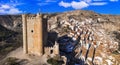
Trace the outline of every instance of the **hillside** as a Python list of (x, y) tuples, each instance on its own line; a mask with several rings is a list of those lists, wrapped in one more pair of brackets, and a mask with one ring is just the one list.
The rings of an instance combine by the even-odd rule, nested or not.
[[(18, 32), (16, 32), (12, 30), (8, 29), (1, 25), (0, 26), (0, 60), (1, 60), (5, 58), (8, 53), (17, 48), (21, 46), (22, 44), (21, 45), (22, 41), (22, 36), (21, 32), (16, 31)], [(2, 24), (2, 23), (1, 22), (1, 24)], [(0, 61), (0, 62), (1, 62), (2, 61)], [(0, 65), (1, 65), (1, 64), (0, 63)]]
[(12, 30), (17, 31), (21, 31), (21, 25), (22, 27), (21, 23), (22, 24), (21, 20), (21, 16), (19, 15), (0, 15), (0, 24), (1, 22), (0, 26), (1, 25), (6, 28)]
[[(58, 34), (57, 42), (60, 44), (60, 51), (61, 55), (66, 56), (69, 61), (66, 60), (68, 64), (82, 63), (92, 65), (93, 63), (97, 65), (102, 65), (104, 64), (109, 65), (109, 63), (115, 65), (120, 63), (120, 16), (116, 15), (105, 15), (96, 13), (92, 11), (76, 10), (77, 11), (72, 11), (61, 13), (48, 14), (44, 14), (44, 16), (47, 16), (48, 20), (48, 32), (54, 32)], [(10, 55), (9, 53), (12, 53), (13, 58), (14, 56), (18, 58), (17, 59), (18, 60), (20, 56), (18, 56), (20, 51), (21, 54), (22, 52), (22, 50), (17, 47), (22, 47), (22, 24), (21, 15), (1, 15), (0, 18), (0, 58), (5, 58), (7, 54)], [(31, 61), (31, 60), (27, 61), (27, 63), (22, 65), (28, 65), (37, 62), (36, 60)], [(54, 36), (50, 35), (48, 36), (49, 41), (53, 41)], [(3, 64), (8, 62), (9, 61), (4, 61)], [(15, 59), (17, 58), (15, 58), (12, 59), (16, 62), (14, 59)], [(22, 59), (24, 57), (23, 55)], [(18, 50), (16, 49), (18, 48)], [(13, 51), (14, 49), (15, 51)], [(12, 50), (13, 52), (11, 52)], [(64, 50), (65, 49), (67, 50)]]
[[(91, 64), (99, 65), (103, 64), (110, 65), (114, 65), (118, 64), (119, 65), (120, 62), (118, 58), (120, 58), (120, 16), (110, 15), (106, 15), (98, 14), (94, 12), (90, 11), (76, 10), (77, 11), (73, 11), (57, 14), (52, 17), (50, 17), (48, 21), (49, 27), (48, 25), (49, 31), (56, 31), (58, 34), (62, 39), (59, 40), (59, 44), (60, 43), (62, 48), (60, 48), (61, 50), (65, 52), (69, 52), (72, 51), (72, 52), (72, 54), (66, 54), (68, 55), (66, 56), (71, 55), (69, 56), (73, 58), (66, 58), (72, 60), (68, 62), (68, 64), (72, 64), (76, 63), (82, 65), (80, 64), (84, 64), (93, 65)], [(76, 40), (77, 44), (76, 46), (75, 43), (76, 42), (69, 41), (69, 38), (67, 42), (65, 41), (64, 40), (64, 35), (66, 35), (74, 40)], [(67, 49), (65, 45), (69, 43), (70, 45), (70, 47), (71, 50), (68, 50)], [(74, 50), (73, 52), (72, 49), (71, 48), (74, 48)], [(65, 48), (67, 51), (64, 51)], [(64, 45), (64, 46), (62, 45), (63, 43)], [(66, 41), (66, 36), (65, 39)]]

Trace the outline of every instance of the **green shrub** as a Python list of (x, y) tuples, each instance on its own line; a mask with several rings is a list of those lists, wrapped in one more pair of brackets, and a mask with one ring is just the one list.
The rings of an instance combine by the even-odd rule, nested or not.
[(47, 60), (48, 63), (54, 65), (58, 65), (58, 61), (52, 58), (51, 58)]
[(58, 54), (57, 56), (56, 56), (53, 58), (48, 59), (47, 62), (52, 65), (60, 65), (64, 63), (62, 59)]

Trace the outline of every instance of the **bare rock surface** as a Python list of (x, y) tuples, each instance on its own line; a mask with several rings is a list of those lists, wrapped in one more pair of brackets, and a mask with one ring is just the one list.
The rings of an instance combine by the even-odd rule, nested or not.
[[(120, 16), (116, 15), (104, 15), (93, 12), (92, 11), (76, 10), (77, 11), (72, 11), (61, 13), (50, 14), (46, 14), (47, 17), (48, 15), (48, 32), (53, 31), (57, 32), (58, 34), (58, 39), (63, 36), (66, 35), (71, 39), (61, 39), (64, 41), (68, 40), (66, 41), (68, 42), (64, 42), (64, 47), (60, 46), (60, 48), (66, 49), (66, 47), (68, 51), (64, 51), (64, 52), (66, 52), (73, 51), (68, 54), (69, 53), (62, 53), (63, 51), (60, 51), (69, 61), (66, 61), (66, 63), (82, 64), (86, 64), (91, 65), (95, 64), (96, 65), (119, 65), (120, 63)], [(0, 17), (0, 25), (2, 29), (0, 29), (0, 33), (3, 32), (10, 31), (14, 32), (16, 31), (20, 33), (21, 34), (9, 33), (5, 33), (11, 35), (13, 35), (9, 37), (4, 39), (0, 38), (1, 39), (3, 39), (0, 42), (0, 50), (1, 50), (5, 51), (1, 48), (5, 48), (6, 49), (5, 52), (9, 51), (11, 53), (6, 53), (4, 54), (0, 53), (0, 57), (2, 60), (0, 59), (1, 62), (3, 61), (3, 57), (5, 59), (9, 57), (15, 57), (17, 61), (15, 62), (21, 63), (21, 65), (41, 65), (45, 64), (48, 65), (46, 56), (38, 57), (36, 57), (33, 55), (28, 56), (23, 53), (22, 51), (22, 47), (18, 48), (20, 45), (21, 47), (22, 46), (22, 42), (19, 41), (22, 41), (22, 27), (21, 16), (19, 15), (13, 15), (15, 16), (9, 15), (3, 15), (1, 16)], [(15, 44), (12, 46), (10, 45)], [(16, 46), (18, 44), (19, 46)], [(10, 48), (12, 50), (9, 50)], [(18, 49), (15, 48), (17, 47)], [(12, 42), (13, 41), (15, 42)], [(23, 60), (24, 59), (26, 60)]]

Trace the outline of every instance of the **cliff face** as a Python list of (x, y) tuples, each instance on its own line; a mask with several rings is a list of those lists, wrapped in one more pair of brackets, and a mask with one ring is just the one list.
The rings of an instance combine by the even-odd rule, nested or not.
[(6, 28), (12, 30), (17, 31), (21, 31), (22, 26), (21, 17), (20, 15), (1, 15), (0, 18), (0, 25), (1, 25)]
[[(77, 57), (78, 62), (77, 63), (87, 64), (93, 65), (92, 64), (98, 65), (105, 64), (109, 65), (114, 64), (112, 65), (119, 64), (120, 62), (118, 58), (120, 53), (120, 40), (118, 36), (120, 36), (120, 16), (108, 15), (103, 15), (95, 13), (91, 11), (81, 11), (77, 10), (77, 11), (66, 12), (64, 13), (58, 14), (54, 16), (49, 18), (48, 23), (48, 27), (50, 31), (56, 31), (59, 35), (60, 37), (64, 35), (66, 35), (71, 38), (74, 42), (69, 41), (68, 39), (67, 43), (64, 38), (61, 40), (65, 46), (61, 45), (62, 47), (61, 49), (63, 52), (62, 48), (68, 50), (64, 47), (68, 47), (67, 44), (71, 45), (69, 49), (70, 50), (66, 51), (64, 52), (67, 52), (72, 49), (70, 48), (76, 47), (75, 48), (73, 52), (78, 53), (76, 54), (71, 56), (72, 58), (73, 56), (75, 60)], [(67, 63), (72, 63), (77, 62), (71, 59), (71, 61)], [(76, 42), (78, 42), (76, 46), (74, 46), (75, 41)], [(68, 59), (70, 59), (69, 57)], [(73, 47), (72, 46), (73, 44)]]
[(6, 55), (13, 50), (21, 46), (22, 42), (22, 33), (21, 35), (22, 29), (21, 16), (19, 15), (0, 15), (0, 64), (2, 59), (3, 61), (3, 57), (4, 59)]
[[(52, 14), (47, 16), (49, 17), (48, 21), (48, 30), (56, 30), (54, 29), (59, 28), (60, 24), (62, 24), (68, 25), (68, 23), (67, 22), (71, 20), (69, 19), (73, 19), (77, 21), (77, 22), (90, 21), (88, 22), (92, 21), (91, 25), (93, 23), (97, 23), (95, 24), (99, 25), (105, 30), (106, 34), (107, 34), (111, 35), (115, 32), (119, 33), (116, 35), (120, 34), (120, 16), (118, 15), (105, 15), (96, 13), (92, 11), (77, 10), (75, 11), (66, 12), (62, 13), (58, 13), (53, 15)], [(65, 25), (61, 25), (63, 26)]]
[[(72, 11), (68, 12), (53, 14), (46, 14), (47, 17), (48, 15), (48, 32), (53, 31), (57, 32), (58, 34), (58, 39), (60, 36), (62, 39), (62, 43), (63, 42), (66, 44), (70, 45), (70, 47), (66, 45), (60, 45), (61, 50), (66, 52), (66, 51), (62, 49), (65, 49), (71, 51), (74, 46), (74, 48), (73, 50), (69, 55), (67, 52), (66, 57), (67, 55), (68, 54), (70, 61), (67, 62), (75, 63), (77, 61), (78, 61), (77, 63), (86, 63), (92, 65), (93, 63), (98, 65), (102, 64), (101, 65), (105, 64), (108, 65), (114, 64), (112, 65), (119, 64), (120, 62), (120, 16), (110, 15), (102, 15), (91, 11), (87, 11), (77, 10), (76, 11)], [(0, 36), (2, 39), (4, 35), (10, 34), (11, 30), (13, 31), (22, 32), (22, 23), (21, 16), (19, 15), (1, 15), (0, 18)], [(22, 42), (22, 34), (15, 34), (15, 37), (14, 35), (7, 39), (7, 41), (5, 38), (5, 41), (3, 40), (5, 43), (13, 43), (14, 40), (14, 43), (18, 43), (18, 41), (21, 46)], [(65, 38), (71, 38), (66, 42), (64, 41), (68, 40), (61, 37), (67, 34), (69, 36)], [(12, 46), (14, 50), (14, 48), (15, 44), (12, 44), (13, 46)], [(4, 47), (1, 45), (0, 43), (1, 47)], [(74, 57), (74, 60), (71, 60), (73, 59)], [(13, 41), (10, 40), (12, 39)], [(18, 39), (17, 41), (15, 40)], [(0, 42), (1, 44), (1, 40)], [(72, 59), (70, 59), (71, 57)], [(19, 48), (19, 45), (18, 46)]]

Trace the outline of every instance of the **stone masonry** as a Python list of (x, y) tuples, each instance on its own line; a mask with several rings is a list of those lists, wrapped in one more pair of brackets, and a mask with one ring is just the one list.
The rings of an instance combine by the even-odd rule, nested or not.
[[(56, 43), (53, 47), (49, 48), (51, 47), (46, 47), (44, 46), (48, 44), (46, 44), (47, 42), (47, 19), (46, 21), (44, 17), (43, 19), (43, 15), (38, 13), (37, 15), (29, 15), (31, 14), (27, 15), (23, 14), (22, 16), (23, 26), (23, 50), (25, 54), (32, 54), (42, 56), (40, 55), (48, 54), (48, 55), (52, 53), (53, 54), (59, 54), (59, 45)], [(43, 50), (46, 49), (51, 50), (51, 48), (55, 50), (49, 51), (50, 52)]]

